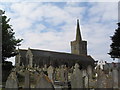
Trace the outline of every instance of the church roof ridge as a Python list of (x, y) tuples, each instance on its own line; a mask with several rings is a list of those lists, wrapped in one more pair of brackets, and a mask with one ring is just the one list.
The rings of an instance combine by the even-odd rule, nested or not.
[(17, 52), (19, 52), (21, 55), (21, 57), (26, 57), (26, 55), (27, 49), (18, 49)]
[[(47, 50), (36, 49), (30, 48), (31, 51), (36, 51), (40, 52), (40, 51), (53, 53), (64, 54), (72, 55), (77, 56), (89, 57), (92, 58), (90, 55), (85, 55), (83, 54), (79, 55), (70, 53), (64, 52), (51, 51)], [(21, 51), (26, 51), (27, 53), (28, 49), (18, 49)]]
[[(50, 52), (54, 53), (67, 54), (71, 55), (80, 56), (88, 57), (93, 58), (89, 55), (85, 55), (83, 54), (79, 55), (70, 53), (64, 52), (51, 51), (47, 50), (37, 49), (30, 48), (31, 51), (39, 51)], [(28, 49), (18, 49), (21, 51), (28, 51)]]
[(29, 50), (40, 51), (50, 52), (57, 53), (61, 53), (68, 54), (72, 54), (70, 53), (63, 52), (51, 51), (47, 50), (35, 49), (31, 49)]

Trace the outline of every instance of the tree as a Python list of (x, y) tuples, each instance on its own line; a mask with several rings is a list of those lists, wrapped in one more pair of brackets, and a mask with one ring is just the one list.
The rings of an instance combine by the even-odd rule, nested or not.
[(116, 58), (120, 59), (120, 22), (116, 24), (118, 24), (118, 27), (115, 31), (115, 32), (113, 36), (111, 36), (112, 44), (110, 45), (111, 49), (109, 53), (107, 54), (111, 55), (111, 56), (114, 60)]
[(16, 39), (14, 35), (15, 33), (14, 31), (13, 33), (12, 25), (9, 24), (10, 19), (11, 18), (7, 19), (7, 16), (3, 15), (6, 13), (2, 11), (0, 12), (2, 12), (1, 17), (2, 15), (2, 60), (3, 62), (8, 58), (15, 56), (17, 54), (15, 50), (16, 50), (16, 46), (22, 45), (19, 43), (23, 40), (21, 39)]

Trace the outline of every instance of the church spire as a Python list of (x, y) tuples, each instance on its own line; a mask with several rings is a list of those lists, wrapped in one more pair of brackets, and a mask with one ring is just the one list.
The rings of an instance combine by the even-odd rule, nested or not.
[(76, 34), (76, 41), (82, 41), (82, 37), (81, 36), (79, 23), (79, 19), (77, 19), (77, 23)]
[(79, 19), (77, 19), (77, 23), (76, 34), (76, 40), (71, 42), (71, 50), (72, 54), (83, 55), (87, 55), (87, 41), (83, 41), (82, 38), (80, 30), (79, 21)]

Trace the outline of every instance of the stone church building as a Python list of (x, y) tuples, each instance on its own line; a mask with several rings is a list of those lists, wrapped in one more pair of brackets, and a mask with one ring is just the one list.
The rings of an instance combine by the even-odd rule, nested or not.
[(58, 52), (50, 51), (35, 49), (28, 48), (28, 50), (22, 49), (18, 49), (17, 52), (18, 53), (15, 58), (15, 65), (16, 67), (24, 65), (24, 66), (29, 67), (43, 67), (45, 65), (49, 66), (50, 65), (54, 66), (55, 67), (59, 67), (61, 65), (65, 65), (69, 67), (73, 66), (76, 64), (74, 63), (79, 63), (81, 69), (82, 68), (87, 68), (88, 65), (94, 66), (94, 59), (89, 55), (87, 55), (87, 41), (83, 41), (82, 38), (80, 30), (79, 21), (80, 20), (77, 20), (76, 35), (76, 39), (75, 41), (71, 41), (71, 53), (66, 53)]

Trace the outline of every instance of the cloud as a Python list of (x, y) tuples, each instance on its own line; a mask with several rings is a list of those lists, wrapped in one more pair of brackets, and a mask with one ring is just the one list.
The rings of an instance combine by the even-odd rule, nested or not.
[[(118, 2), (120, 0), (43, 0), (45, 1), (41, 0), (34, 0), (34, 2)], [(3, 0), (0, 2), (27, 2), (25, 3), (29, 2), (33, 2), (33, 0), (23, 0), (25, 1), (17, 0)]]
[(97, 20), (103, 21), (107, 22), (105, 21), (117, 20), (118, 18), (118, 3), (116, 2), (109, 2), (105, 3), (103, 2), (101, 3), (97, 3), (89, 9), (88, 13), (90, 14), (87, 14), (91, 17), (91, 21), (94, 17), (98, 17), (101, 18)]
[(24, 40), (21, 45), (20, 48), (25, 48), (27, 49), (28, 47), (33, 48), (37, 48), (46, 50), (50, 50), (64, 52), (70, 52), (70, 41), (72, 41), (75, 39), (76, 31), (76, 19), (79, 18), (80, 20), (81, 34), (82, 32), (83, 40), (88, 40), (88, 53), (96, 59), (102, 59), (110, 61), (110, 57), (107, 54), (109, 50), (110, 40), (109, 36), (113, 34), (115, 27), (116, 29), (117, 15), (117, 3), (78, 3), (80, 2), (74, 3), (76, 2), (70, 3), (63, 2), (53, 3), (37, 3), (33, 2), (29, 3), (21, 2), (23, 3), (11, 3), (9, 7), (10, 11), (7, 11), (6, 14), (11, 18), (11, 22), (10, 22), (14, 29), (16, 33), (16, 37), (19, 38), (23, 38)]

